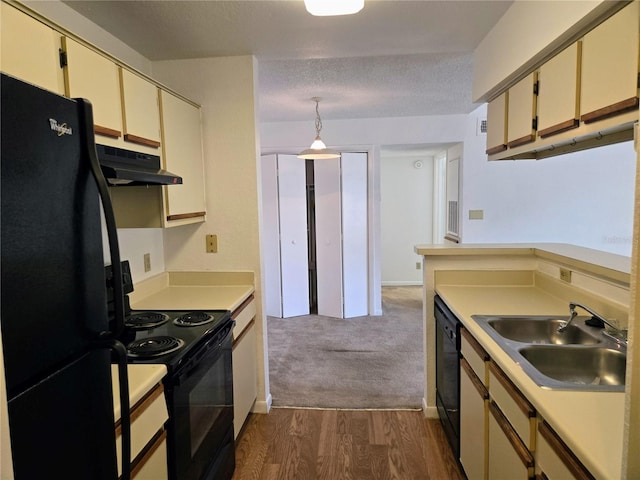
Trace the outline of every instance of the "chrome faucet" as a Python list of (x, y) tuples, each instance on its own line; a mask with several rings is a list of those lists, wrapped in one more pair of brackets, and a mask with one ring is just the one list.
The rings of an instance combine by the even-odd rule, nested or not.
[(585, 305), (574, 302), (569, 302), (570, 316), (569, 320), (558, 328), (558, 332), (563, 332), (572, 322), (578, 314), (575, 308), (579, 307), (588, 312), (594, 318), (602, 322), (614, 330), (614, 335), (609, 334), (609, 336), (621, 342), (626, 345), (627, 341), (627, 331), (619, 328), (608, 321), (604, 317)]

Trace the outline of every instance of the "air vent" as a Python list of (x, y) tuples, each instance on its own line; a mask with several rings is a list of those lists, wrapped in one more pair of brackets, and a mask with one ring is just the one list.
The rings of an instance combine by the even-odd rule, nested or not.
[(477, 131), (476, 135), (478, 136), (482, 135), (486, 135), (487, 131), (487, 119), (478, 119), (477, 122)]
[(458, 201), (448, 201), (447, 224), (447, 233), (457, 236), (459, 235), (459, 228)]

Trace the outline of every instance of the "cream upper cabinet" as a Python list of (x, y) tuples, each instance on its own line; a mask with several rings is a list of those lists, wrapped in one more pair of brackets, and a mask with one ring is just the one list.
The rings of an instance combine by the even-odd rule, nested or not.
[(0, 1), (1, 46), (0, 53), (0, 68), (3, 72), (59, 94), (64, 94), (64, 80), (59, 58), (60, 41), (61, 35), (54, 30), (15, 8)]
[(576, 42), (544, 64), (539, 68), (538, 77), (539, 88), (537, 109), (538, 115), (538, 136), (544, 138), (575, 128), (579, 127), (580, 73), (582, 42)]
[(119, 68), (122, 97), (124, 140), (130, 142), (156, 148), (160, 147), (160, 120), (158, 96), (158, 87), (145, 79), (125, 69)]
[(62, 42), (63, 48), (67, 55), (67, 65), (64, 69), (67, 96), (74, 98), (80, 97), (89, 99), (93, 105), (94, 127), (96, 134), (114, 138), (122, 137), (122, 113), (119, 74), (119, 68), (114, 62), (68, 37), (63, 37)]
[(509, 89), (507, 112), (507, 144), (510, 149), (516, 147), (535, 141), (536, 127), (535, 121), (537, 108), (537, 72), (533, 72)]
[(206, 211), (203, 152), (202, 151), (201, 120), (199, 108), (165, 91), (160, 91), (161, 105), (163, 155), (165, 168), (183, 178), (183, 184), (165, 187), (166, 221), (171, 222), (190, 223), (202, 221)]
[(487, 146), (486, 153), (490, 155), (501, 152), (507, 149), (507, 126), (506, 121), (507, 117), (508, 97), (508, 92), (505, 92), (487, 104)]
[(640, 29), (640, 1), (631, 3), (607, 20), (585, 35), (583, 39), (582, 56), (582, 72), (580, 110), (582, 122), (588, 123), (638, 108), (638, 91)]

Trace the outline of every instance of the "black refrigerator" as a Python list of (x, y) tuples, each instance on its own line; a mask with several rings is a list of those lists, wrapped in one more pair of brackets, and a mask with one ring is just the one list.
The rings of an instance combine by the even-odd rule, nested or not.
[[(116, 459), (111, 364), (118, 364), (122, 407), (123, 476), (127, 478), (130, 451), (128, 390), (125, 349), (116, 339), (123, 327), (122, 285), (116, 281), (113, 287), (117, 294), (116, 319), (109, 322), (107, 313), (102, 232), (104, 223), (107, 229), (110, 255), (114, 268), (120, 269), (117, 235), (107, 188), (96, 157), (91, 105), (87, 100), (65, 98), (3, 74), (1, 78), (0, 209), (1, 298), (0, 315), (13, 467), (16, 480), (54, 478), (77, 479), (114, 479), (118, 477)], [(121, 272), (114, 272), (114, 278), (121, 279)]]

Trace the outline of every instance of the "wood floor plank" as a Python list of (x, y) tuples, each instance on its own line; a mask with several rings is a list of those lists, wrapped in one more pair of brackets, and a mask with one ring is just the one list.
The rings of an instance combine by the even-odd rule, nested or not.
[(428, 480), (460, 480), (464, 478), (452, 454), (438, 420), (426, 420), (420, 411), (362, 411), (293, 409), (275, 408), (267, 415), (252, 414), (236, 443), (236, 470), (232, 480)]

